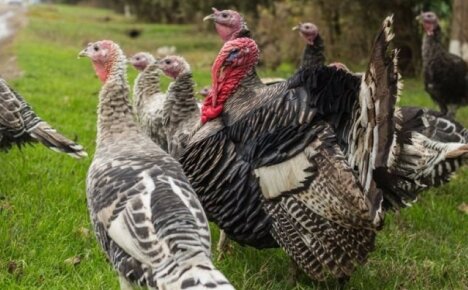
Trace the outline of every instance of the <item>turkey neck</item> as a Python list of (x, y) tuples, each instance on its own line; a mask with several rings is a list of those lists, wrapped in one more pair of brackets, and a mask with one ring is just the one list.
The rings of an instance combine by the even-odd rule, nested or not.
[(175, 82), (170, 86), (169, 91), (171, 100), (173, 103), (173, 108), (178, 108), (171, 111), (171, 121), (176, 122), (184, 119), (187, 113), (197, 111), (199, 110), (195, 99), (194, 92), (194, 83), (191, 71), (182, 74), (176, 78)]
[(436, 55), (440, 54), (444, 50), (441, 44), (441, 32), (440, 27), (437, 27), (434, 31), (433, 35), (431, 36), (430, 36), (425, 33), (423, 38), (422, 51), (423, 62), (423, 66), (426, 67), (432, 59), (434, 59)]
[(247, 73), (245, 77), (241, 80), (239, 84), (235, 94), (242, 93), (243, 90), (250, 90), (256, 87), (260, 86), (264, 86), (264, 85), (258, 75), (255, 68), (254, 68), (249, 72)]
[(134, 94), (134, 105), (139, 112), (145, 105), (147, 98), (155, 94), (160, 93), (160, 77), (161, 71), (158, 66), (156, 62), (155, 62), (147, 66), (144, 71), (139, 74), (137, 82), (135, 87)]
[(133, 117), (132, 110), (129, 100), (129, 86), (127, 81), (125, 61), (123, 57), (119, 57), (110, 70), (108, 78), (102, 88), (99, 96), (98, 115), (97, 142), (97, 147), (99, 147), (107, 141), (114, 143), (113, 137), (125, 133), (125, 139), (132, 132), (138, 132), (138, 127)]
[(317, 36), (314, 41), (314, 44), (312, 45), (308, 43), (304, 49), (303, 55), (301, 61), (301, 67), (304, 68), (310, 68), (316, 66), (323, 66), (325, 63), (324, 49), (324, 45), (323, 40), (320, 35), (317, 35)]

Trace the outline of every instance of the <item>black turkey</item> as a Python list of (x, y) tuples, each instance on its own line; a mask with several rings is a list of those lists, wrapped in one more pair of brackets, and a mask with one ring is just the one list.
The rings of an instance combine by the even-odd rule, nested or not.
[(436, 14), (432, 12), (424, 12), (419, 17), (425, 32), (423, 38), (422, 51), (424, 82), (425, 88), (431, 97), (439, 106), (442, 113), (445, 114), (455, 115), (456, 109), (468, 103), (468, 72), (467, 65), (462, 58), (448, 52), (443, 46), (441, 41), (442, 33)]
[[(463, 126), (444, 114), (427, 109), (411, 107), (403, 107), (396, 110), (395, 119), (397, 141), (394, 145), (395, 160), (393, 166), (384, 171), (379, 171), (376, 177), (379, 181), (378, 186), (384, 190), (384, 208), (398, 208), (407, 205), (416, 200), (418, 194), (424, 189), (440, 185), (448, 181), (459, 168), (467, 162), (466, 145), (468, 141), (467, 131)], [(318, 28), (310, 23), (303, 23), (299, 30), (306, 43), (306, 48), (303, 53), (301, 67), (311, 67), (324, 65), (324, 45), (315, 46), (310, 43), (310, 39), (315, 39), (318, 34)], [(343, 63), (336, 62), (329, 65), (330, 66), (352, 73)], [(360, 77), (363, 73), (353, 73)]]
[[(212, 68), (212, 87), (202, 109), (202, 127), (192, 138), (181, 160), (182, 164), (210, 219), (220, 226), (230, 238), (240, 243), (260, 248), (273, 247), (278, 243), (312, 279), (324, 279), (329, 273), (338, 278), (349, 277), (357, 265), (364, 263), (374, 244), (375, 235), (382, 222), (382, 197), (372, 178), (372, 170), (391, 164), (390, 146), (393, 142), (393, 109), (396, 98), (398, 81), (393, 52), (389, 52), (388, 45), (393, 36), (391, 29), (392, 19), (388, 18), (384, 22), (382, 30), (376, 40), (367, 73), (362, 79), (329, 67), (309, 68), (301, 70), (287, 81), (267, 86), (261, 82), (255, 72), (255, 65), (258, 59), (258, 49), (253, 39), (235, 36), (225, 44)], [(341, 142), (355, 157), (350, 165), (340, 146)], [(225, 11), (218, 11), (219, 15), (209, 16), (213, 19), (222, 18)], [(215, 19), (219, 31), (224, 32)], [(358, 176), (353, 170), (358, 167)]]
[(306, 41), (306, 45), (303, 52), (301, 60), (301, 67), (306, 67), (320, 66), (325, 64), (324, 43), (322, 37), (320, 36), (318, 27), (315, 24), (308, 22), (302, 23), (292, 28), (293, 31), (298, 30), (301, 37)]

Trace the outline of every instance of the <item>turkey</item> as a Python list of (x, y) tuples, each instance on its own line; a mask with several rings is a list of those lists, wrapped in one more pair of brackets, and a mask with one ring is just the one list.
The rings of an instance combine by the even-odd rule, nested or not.
[(448, 182), (455, 172), (468, 161), (468, 131), (458, 123), (442, 113), (420, 108), (410, 107), (402, 107), (395, 112), (396, 129), (395, 158), (394, 166), (390, 167), (388, 171), (380, 176), (378, 184), (384, 191), (384, 207), (396, 209), (407, 206), (417, 200), (418, 195), (422, 190)]
[[(306, 274), (313, 279), (322, 280), (330, 275), (340, 279), (349, 277), (357, 265), (364, 263), (374, 247), (375, 236), (382, 223), (382, 196), (372, 179), (372, 170), (393, 164), (390, 148), (393, 143), (393, 109), (396, 98), (398, 80), (394, 59), (396, 54), (387, 52), (391, 34), (392, 18), (387, 18), (375, 43), (368, 72), (362, 79), (342, 71), (326, 67), (302, 69), (285, 82), (267, 86), (261, 83), (255, 72), (259, 52), (254, 40), (244, 37), (235, 37), (224, 44), (212, 68), (212, 87), (202, 109), (202, 126), (193, 137), (180, 160), (210, 219), (223, 229), (230, 238), (242, 244), (260, 248), (281, 246)], [(208, 16), (216, 22), (218, 32), (226, 32), (216, 19), (238, 15), (219, 11), (219, 15)], [(340, 143), (355, 157), (349, 165)], [(358, 168), (359, 175), (354, 174), (353, 168)]]
[(30, 106), (26, 102), (23, 97), (13, 90), (4, 80), (0, 78), (0, 150), (5, 151), (9, 151), (15, 144), (19, 147), (25, 144), (38, 141), (47, 147), (57, 152), (63, 152), (75, 158), (82, 158), (88, 156), (82, 146), (67, 138), (60, 134), (46, 122), (40, 119)]
[[(215, 22), (215, 26), (218, 34), (224, 42), (231, 40), (238, 37), (251, 37), (251, 33), (244, 19), (237, 11), (231, 10), (223, 10), (221, 11), (212, 7), (213, 13), (205, 17), (204, 17), (203, 21), (212, 20)], [(273, 78), (269, 77), (255, 80), (268, 85), (276, 84), (285, 81), (283, 78)]]
[(133, 105), (138, 120), (144, 132), (156, 143), (166, 152), (168, 148), (166, 131), (163, 125), (163, 109), (166, 96), (160, 89), (160, 79), (161, 71), (158, 63), (150, 53), (144, 52), (140, 52), (130, 58), (130, 62), (139, 72), (134, 84)]
[(132, 289), (133, 285), (147, 287), (151, 289), (234, 289), (222, 274), (213, 265), (210, 259), (210, 235), (208, 222), (201, 206), (180, 165), (148, 137), (141, 130), (134, 119), (129, 101), (129, 89), (126, 73), (126, 58), (117, 44), (107, 39), (90, 44), (78, 54), (91, 59), (96, 72), (103, 84), (99, 97), (96, 152), (87, 177), (87, 200), (93, 226), (99, 243), (119, 275), (122, 289)]
[(159, 62), (160, 69), (168, 76), (175, 80), (171, 83), (166, 94), (166, 100), (164, 104), (163, 121), (167, 135), (168, 141), (168, 151), (174, 158), (178, 159), (195, 130), (200, 127), (200, 110), (197, 102), (195, 98), (194, 83), (190, 66), (184, 58), (180, 56), (167, 56)]
[(436, 14), (432, 12), (424, 12), (419, 17), (425, 32), (422, 45), (423, 72), (425, 88), (431, 97), (439, 106), (442, 113), (445, 114), (455, 115), (457, 107), (468, 104), (468, 74), (467, 65), (462, 58), (450, 53), (443, 47), (441, 42), (442, 32)]
[(308, 67), (319, 66), (324, 65), (325, 61), (324, 50), (324, 43), (319, 33), (318, 27), (315, 24), (308, 22), (302, 23), (292, 28), (293, 31), (298, 30), (300, 35), (306, 42), (306, 46), (303, 53), (301, 60), (301, 67)]
[[(451, 118), (439, 112), (417, 107), (401, 107), (396, 110), (395, 115), (396, 134), (397, 138), (394, 147), (395, 157), (394, 166), (380, 176), (378, 186), (384, 190), (384, 208), (389, 209), (396, 209), (407, 206), (417, 200), (418, 195), (422, 190), (438, 186), (449, 181), (455, 172), (462, 166), (468, 163), (468, 130)], [(348, 68), (343, 63), (335, 63), (329, 65), (349, 72)]]
[[(416, 200), (418, 194), (424, 189), (440, 185), (449, 181), (455, 171), (467, 162), (466, 145), (468, 140), (467, 131), (463, 126), (450, 118), (440, 113), (422, 108), (403, 107), (396, 110), (395, 119), (397, 141), (394, 145), (395, 159), (394, 165), (383, 172), (379, 172), (378, 186), (383, 189), (384, 201), (384, 207), (388, 209), (397, 209), (408, 205)], [(309, 49), (311, 36), (318, 35), (316, 26), (309, 23), (305, 23), (298, 27), (307, 43), (302, 58), (302, 67), (311, 67), (324, 65), (324, 59), (323, 55), (324, 47), (323, 43), (314, 50)], [(330, 66), (352, 73), (343, 63), (336, 62), (329, 65)], [(353, 73), (360, 77), (363, 73)]]
[(203, 88), (198, 92), (203, 98), (206, 98), (208, 96), (210, 88), (211, 87), (207, 86)]

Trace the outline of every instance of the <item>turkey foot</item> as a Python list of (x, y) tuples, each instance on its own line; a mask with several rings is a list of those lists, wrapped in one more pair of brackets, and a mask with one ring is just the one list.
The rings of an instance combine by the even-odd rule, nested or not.
[(223, 230), (220, 231), (220, 237), (217, 246), (218, 255), (217, 260), (218, 262), (224, 259), (225, 254), (232, 251), (232, 248), (230, 244), (229, 240), (227, 236)]
[(290, 261), (288, 269), (288, 278), (287, 282), (289, 286), (293, 287), (296, 285), (298, 278), (299, 274), (299, 270), (298, 266), (294, 260), (292, 259), (290, 259)]

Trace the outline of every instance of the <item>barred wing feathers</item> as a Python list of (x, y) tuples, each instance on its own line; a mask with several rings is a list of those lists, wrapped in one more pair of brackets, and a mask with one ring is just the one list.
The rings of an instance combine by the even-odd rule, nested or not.
[(46, 122), (40, 119), (26, 102), (19, 94), (12, 90), (4, 80), (0, 78), (0, 149), (8, 150), (14, 145), (20, 146), (28, 142), (38, 141), (47, 147), (57, 152), (63, 152), (75, 158), (82, 158), (88, 156), (82, 146), (76, 143), (60, 134)]
[[(328, 271), (338, 278), (349, 275), (357, 264), (364, 262), (373, 245), (376, 228), (374, 224), (373, 205), (367, 198), (356, 177), (344, 157), (332, 128), (325, 121), (321, 121), (316, 108), (310, 104), (314, 98), (333, 96), (333, 90), (305, 98), (306, 94), (304, 88), (290, 89), (286, 82), (257, 91), (256, 103), (252, 105), (255, 109), (242, 116), (238, 115), (242, 110), (238, 102), (226, 103), (227, 109), (222, 124), (220, 120), (209, 122), (198, 131), (181, 160), (186, 172), (209, 216), (234, 240), (242, 240), (245, 236), (244, 230), (256, 238), (253, 245), (260, 248), (265, 246), (259, 229), (269, 229), (276, 240), (307, 274), (316, 279), (323, 279)], [(325, 67), (320, 73), (326, 74), (331, 80), (328, 88), (340, 87), (341, 73)], [(349, 81), (359, 83), (359, 79), (350, 78)], [(244, 95), (243, 99), (253, 99)]]
[[(223, 275), (215, 269), (210, 260), (210, 236), (208, 223), (202, 208), (189, 184), (181, 173), (181, 167), (170, 157), (153, 156), (149, 154), (143, 158), (118, 157), (106, 162), (97, 161), (90, 171), (88, 178), (88, 196), (93, 219), (99, 241), (116, 268), (129, 280), (141, 286), (145, 285), (156, 288), (165, 285), (166, 289), (197, 289), (207, 283), (215, 283), (219, 289), (233, 289)], [(159, 165), (154, 165), (154, 158), (160, 160)]]

